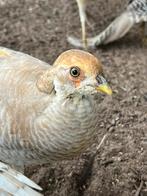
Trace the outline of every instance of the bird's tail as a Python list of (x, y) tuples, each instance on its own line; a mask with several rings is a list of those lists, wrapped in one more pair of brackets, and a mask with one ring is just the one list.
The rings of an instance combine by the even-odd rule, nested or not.
[[(87, 39), (87, 46), (92, 48), (97, 47), (97, 46), (106, 44), (119, 39), (125, 35), (132, 27), (135, 23), (134, 19), (133, 21), (132, 13), (128, 11), (126, 11), (123, 13), (118, 17), (103, 31), (98, 35), (94, 37), (90, 38)], [(77, 47), (83, 48), (82, 42), (78, 39), (74, 37), (68, 37), (68, 42), (73, 45)]]
[[(11, 168), (7, 165), (1, 162), (0, 163), (0, 195), (9, 196), (9, 195), (20, 196), (29, 196), (27, 195), (34, 196), (39, 196), (43, 195), (38, 192), (36, 190), (42, 190), (42, 188), (26, 177), (22, 174)], [(35, 190), (33, 189), (37, 189)]]

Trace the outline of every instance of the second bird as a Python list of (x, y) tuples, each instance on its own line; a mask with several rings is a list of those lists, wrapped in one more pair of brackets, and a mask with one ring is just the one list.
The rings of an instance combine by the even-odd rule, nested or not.
[[(123, 37), (135, 24), (140, 23), (144, 23), (144, 35), (143, 35), (147, 41), (147, 0), (130, 0), (128, 5), (125, 11), (119, 16), (103, 31), (98, 35), (94, 37), (86, 39), (85, 37), (86, 48), (87, 47), (97, 47), (97, 46), (106, 44), (119, 39)], [(68, 41), (73, 45), (81, 48), (85, 47), (85, 44), (83, 44), (84, 42), (74, 37), (68, 37)], [(82, 12), (85, 12), (85, 10), (84, 8), (83, 10), (81, 5)], [(86, 15), (82, 14), (84, 15), (86, 19)]]

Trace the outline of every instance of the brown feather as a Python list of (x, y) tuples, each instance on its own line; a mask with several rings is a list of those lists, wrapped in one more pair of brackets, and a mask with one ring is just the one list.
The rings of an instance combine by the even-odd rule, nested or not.
[(100, 61), (95, 57), (91, 54), (87, 52), (80, 50), (73, 49), (71, 50), (66, 51), (59, 56), (54, 63), (54, 66), (57, 66), (62, 67), (60, 66), (67, 67), (78, 66), (80, 69), (84, 71), (85, 75), (94, 75), (102, 72), (102, 66)]

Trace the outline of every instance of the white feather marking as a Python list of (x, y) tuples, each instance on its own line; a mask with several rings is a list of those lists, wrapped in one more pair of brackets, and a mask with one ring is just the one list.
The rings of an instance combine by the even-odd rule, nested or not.
[[(1, 192), (5, 195), (9, 195), (21, 196), (21, 195), (25, 196), (31, 195), (36, 196), (40, 196), (43, 195), (34, 190), (35, 189), (40, 190), (42, 190), (42, 188), (26, 177), (22, 174), (11, 168), (7, 165), (1, 162), (0, 163), (0, 194), (1, 196)], [(31, 188), (35, 188), (33, 189)]]

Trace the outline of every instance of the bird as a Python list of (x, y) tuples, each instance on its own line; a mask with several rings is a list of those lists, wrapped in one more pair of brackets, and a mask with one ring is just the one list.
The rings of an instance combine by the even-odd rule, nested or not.
[(103, 74), (102, 64), (98, 58), (91, 54), (82, 50), (73, 49), (65, 51), (58, 56), (53, 65), (51, 65), (27, 54), (3, 47), (0, 47), (0, 161), (11, 166), (20, 171), (21, 171), (24, 166), (48, 163), (55, 161), (70, 159), (76, 156), (85, 150), (92, 142), (93, 135), (98, 129), (97, 124), (99, 109), (99, 96), (106, 94), (111, 95), (112, 91)]
[[(128, 33), (129, 30), (136, 24), (140, 23), (144, 23), (144, 33), (145, 39), (143, 40), (147, 40), (147, 0), (130, 0), (124, 12), (113, 21), (112, 22), (111, 24), (98, 35), (94, 37), (90, 38), (87, 38), (87, 47), (91, 48), (95, 48), (99, 46), (100, 45), (104, 45), (119, 39), (121, 38)], [(80, 48), (83, 48), (83, 43), (78, 39), (74, 37), (68, 37), (68, 42), (73, 45)]]

